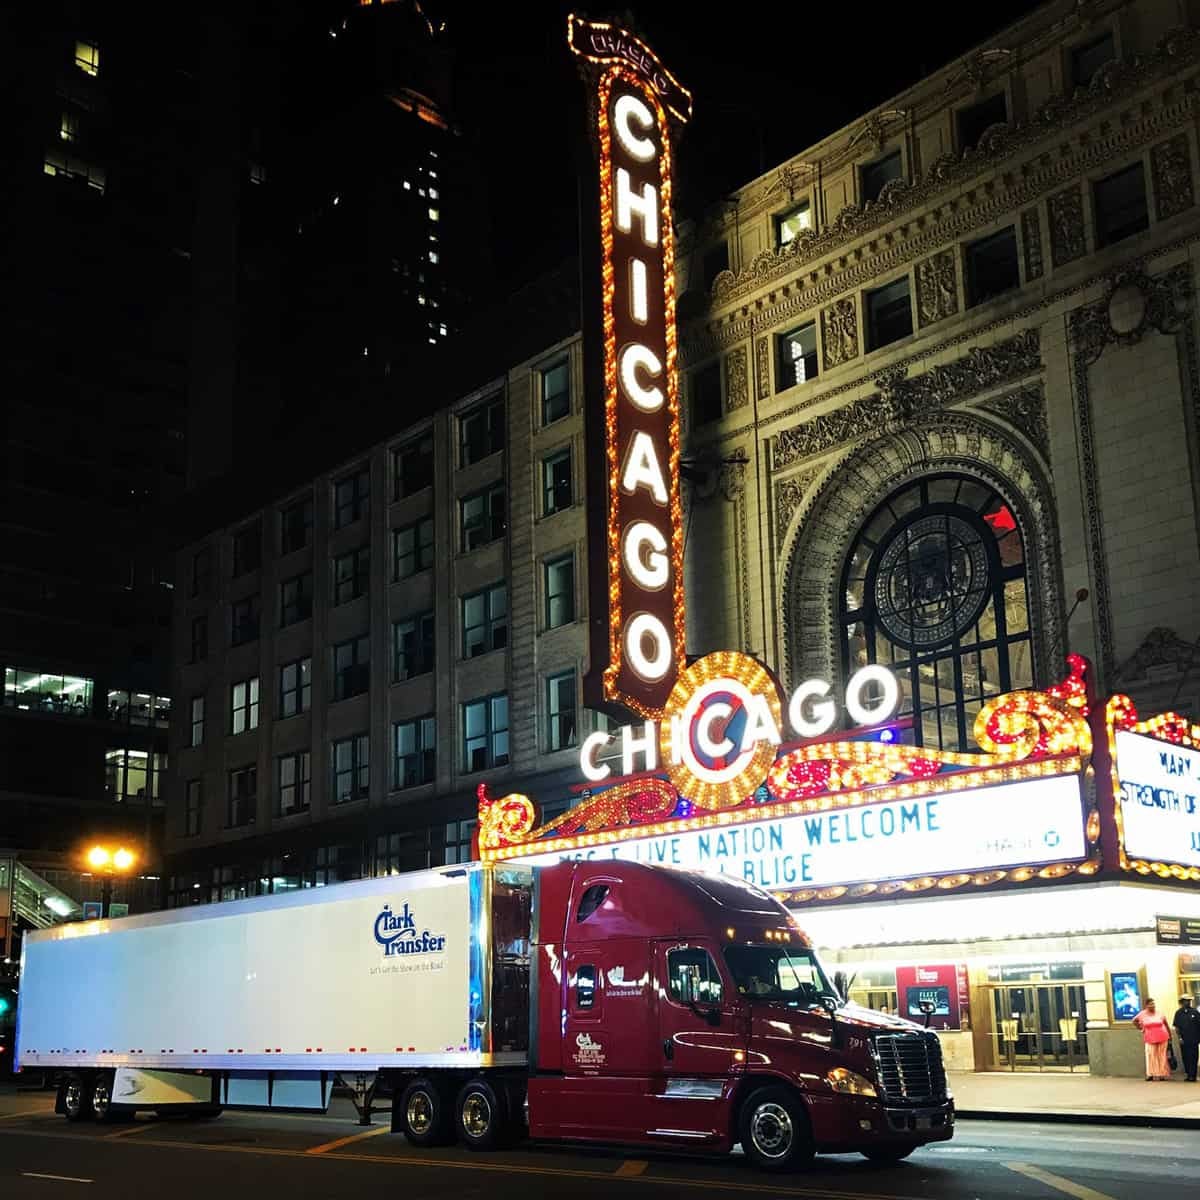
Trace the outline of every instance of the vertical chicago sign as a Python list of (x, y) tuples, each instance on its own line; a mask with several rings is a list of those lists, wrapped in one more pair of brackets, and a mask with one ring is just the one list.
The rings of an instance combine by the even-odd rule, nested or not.
[(691, 116), (691, 97), (642, 41), (615, 26), (590, 22), (573, 15), (568, 20), (568, 43), (581, 62), (593, 94), (599, 162), (606, 452), (609, 639), (608, 662), (603, 675), (605, 697), (649, 718), (661, 715), (683, 663), (685, 642), (679, 469), (680, 445), (671, 194), (671, 132)]

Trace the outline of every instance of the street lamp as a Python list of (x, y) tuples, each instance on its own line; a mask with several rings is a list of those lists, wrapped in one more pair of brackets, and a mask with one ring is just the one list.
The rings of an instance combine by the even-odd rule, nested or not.
[(86, 856), (87, 863), (103, 879), (102, 902), (102, 916), (108, 916), (111, 904), (114, 876), (127, 874), (134, 865), (137, 858), (133, 852), (122, 846), (114, 850), (102, 845), (92, 846)]

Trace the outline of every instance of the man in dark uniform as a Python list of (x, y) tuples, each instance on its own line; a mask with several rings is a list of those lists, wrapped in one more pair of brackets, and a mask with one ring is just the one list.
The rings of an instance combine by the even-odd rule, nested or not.
[(1198, 1054), (1200, 1054), (1200, 1013), (1193, 1005), (1191, 995), (1180, 996), (1180, 1006), (1173, 1018), (1173, 1025), (1181, 1043), (1183, 1064), (1187, 1081), (1197, 1081)]

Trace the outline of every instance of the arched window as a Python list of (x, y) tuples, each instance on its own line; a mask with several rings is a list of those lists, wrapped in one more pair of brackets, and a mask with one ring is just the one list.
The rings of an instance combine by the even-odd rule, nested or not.
[(843, 573), (841, 616), (843, 670), (848, 674), (864, 664), (877, 662), (890, 667), (901, 679), (905, 694), (902, 714), (911, 715), (916, 744), (952, 750), (974, 749), (973, 722), (981, 706), (993, 696), (1033, 685), (1025, 556), (1020, 531), (1006, 501), (988, 485), (966, 476), (945, 474), (921, 479), (904, 486), (885, 501), (862, 527), (851, 548)]

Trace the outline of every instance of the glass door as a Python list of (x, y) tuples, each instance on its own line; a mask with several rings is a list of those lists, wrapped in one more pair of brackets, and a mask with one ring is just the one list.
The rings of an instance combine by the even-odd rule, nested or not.
[(1086, 1009), (1084, 984), (1080, 983), (989, 985), (992, 996), (992, 1067), (1014, 1071), (1073, 1071), (1087, 1068)]

